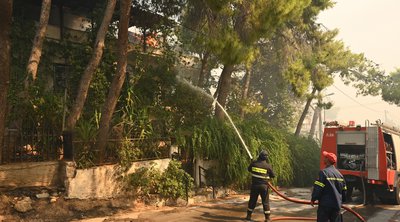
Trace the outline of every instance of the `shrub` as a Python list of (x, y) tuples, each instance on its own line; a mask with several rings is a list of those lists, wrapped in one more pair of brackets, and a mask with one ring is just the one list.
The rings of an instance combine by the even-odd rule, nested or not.
[[(214, 160), (218, 160), (218, 166), (216, 166), (214, 174), (222, 184), (217, 185), (242, 187), (250, 182), (250, 174), (246, 171), (251, 160), (234, 130), (230, 124), (221, 122), (215, 119), (208, 119), (201, 124), (194, 126), (192, 130), (187, 130), (182, 133), (177, 135), (178, 143), (185, 151), (196, 158)], [(269, 152), (271, 164), (277, 176), (276, 181), (281, 185), (288, 185), (291, 181), (293, 172), (290, 158), (288, 144), (286, 143), (285, 134), (269, 126), (267, 122), (261, 119), (255, 119), (238, 122), (237, 126), (254, 159), (256, 159), (258, 154), (261, 149), (265, 149)]]
[(319, 146), (313, 139), (309, 139), (304, 137), (296, 137), (293, 135), (288, 135), (287, 139), (292, 157), (292, 163), (294, 171), (293, 177), (293, 181), (290, 185), (302, 187), (307, 186), (312, 186), (313, 182), (317, 178), (319, 170), (319, 164), (320, 150)]
[(89, 119), (91, 120), (82, 119), (78, 122), (74, 136), (77, 141), (73, 143), (75, 155), (74, 156), (77, 166), (77, 168), (82, 169), (86, 169), (95, 166), (96, 154), (93, 148), (94, 140), (96, 136), (98, 127), (97, 128), (95, 118)]
[(166, 198), (178, 199), (179, 198), (187, 198), (189, 193), (193, 186), (193, 178), (186, 172), (182, 168), (180, 162), (175, 161), (171, 161), (166, 171), (162, 174), (161, 179), (159, 183), (158, 190), (161, 195)]
[(130, 174), (127, 179), (128, 185), (128, 189), (132, 189), (133, 193), (138, 196), (148, 196), (149, 194), (153, 194), (157, 193), (159, 181), (160, 181), (161, 175), (160, 171), (154, 167), (153, 163), (149, 168), (142, 167), (135, 171), (135, 173)]
[(130, 140), (125, 138), (117, 149), (119, 161), (120, 166), (121, 166), (123, 171), (127, 171), (131, 165), (134, 160), (138, 159), (142, 151), (136, 146), (135, 146), (134, 142)]
[(174, 199), (181, 198), (186, 198), (193, 187), (193, 178), (181, 168), (181, 163), (176, 161), (171, 161), (166, 170), (162, 173), (158, 170), (152, 165), (148, 168), (143, 167), (139, 168), (136, 172), (129, 175), (127, 180), (129, 189), (132, 189), (135, 195), (142, 196), (147, 196), (150, 194), (160, 194), (164, 198), (170, 198)]

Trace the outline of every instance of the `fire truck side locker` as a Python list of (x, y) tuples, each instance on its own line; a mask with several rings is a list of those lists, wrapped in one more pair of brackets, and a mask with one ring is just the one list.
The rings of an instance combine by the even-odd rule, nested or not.
[(338, 157), (337, 167), (339, 171), (343, 174), (347, 183), (348, 190), (347, 194), (348, 199), (351, 199), (353, 189), (364, 190), (363, 183), (364, 178), (366, 145), (366, 130), (357, 130), (353, 129), (349, 130), (345, 128), (340, 129), (337, 127), (335, 128), (330, 128), (335, 130), (336, 139), (335, 144), (331, 144), (334, 146), (334, 151)]
[(379, 180), (379, 154), (378, 133), (378, 127), (367, 127), (366, 130), (367, 134), (365, 135), (367, 136), (366, 141), (366, 167), (367, 171), (368, 179), (373, 180)]

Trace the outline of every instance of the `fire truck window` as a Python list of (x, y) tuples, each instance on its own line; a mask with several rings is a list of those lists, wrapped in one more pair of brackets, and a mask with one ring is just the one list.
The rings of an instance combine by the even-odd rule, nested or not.
[(384, 133), (384, 137), (386, 153), (387, 168), (390, 169), (396, 169), (396, 162), (395, 155), (393, 147), (393, 140), (391, 135), (386, 133)]
[(365, 156), (365, 145), (338, 145), (337, 149), (338, 153), (338, 160), (337, 167), (340, 169), (358, 171), (363, 170), (365, 166), (364, 164)]

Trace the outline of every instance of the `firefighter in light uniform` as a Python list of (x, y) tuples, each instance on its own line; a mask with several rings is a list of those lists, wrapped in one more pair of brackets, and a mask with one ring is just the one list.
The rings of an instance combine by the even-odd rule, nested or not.
[(336, 163), (337, 159), (335, 154), (324, 151), (323, 153), (324, 161), (326, 168), (325, 168), (319, 172), (319, 178), (315, 181), (312, 194), (311, 201), (311, 205), (314, 206), (315, 201), (318, 200), (317, 221), (320, 222), (338, 222), (342, 221), (341, 218), (340, 211), (342, 203), (346, 201), (346, 191), (347, 189), (343, 175), (335, 168), (334, 164)]
[(248, 205), (246, 220), (251, 220), (251, 216), (256, 206), (258, 197), (260, 194), (264, 212), (265, 217), (265, 221), (270, 222), (270, 211), (269, 198), (268, 187), (267, 183), (269, 179), (275, 177), (274, 173), (271, 167), (267, 162), (268, 156), (267, 152), (263, 150), (260, 153), (257, 160), (252, 162), (249, 166), (248, 169), (252, 176), (252, 182), (250, 194), (250, 199)]

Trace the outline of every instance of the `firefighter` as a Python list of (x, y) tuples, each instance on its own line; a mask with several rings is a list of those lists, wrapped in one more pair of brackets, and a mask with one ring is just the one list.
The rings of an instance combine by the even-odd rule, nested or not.
[(270, 213), (269, 198), (268, 187), (267, 183), (269, 179), (275, 177), (274, 173), (270, 165), (267, 161), (268, 161), (268, 153), (264, 150), (260, 152), (257, 160), (252, 162), (249, 166), (248, 169), (252, 176), (252, 182), (250, 194), (250, 199), (248, 203), (248, 207), (246, 219), (247, 221), (251, 221), (251, 216), (255, 208), (257, 203), (258, 197), (260, 194), (263, 207), (266, 222), (272, 221), (270, 219)]
[(323, 153), (325, 168), (319, 172), (319, 178), (315, 181), (312, 194), (311, 201), (311, 206), (314, 206), (316, 200), (318, 200), (317, 221), (320, 222), (338, 222), (342, 221), (340, 211), (342, 203), (346, 201), (346, 190), (347, 190), (344, 178), (342, 174), (335, 168), (334, 164), (336, 163), (337, 159), (335, 154), (324, 151)]

